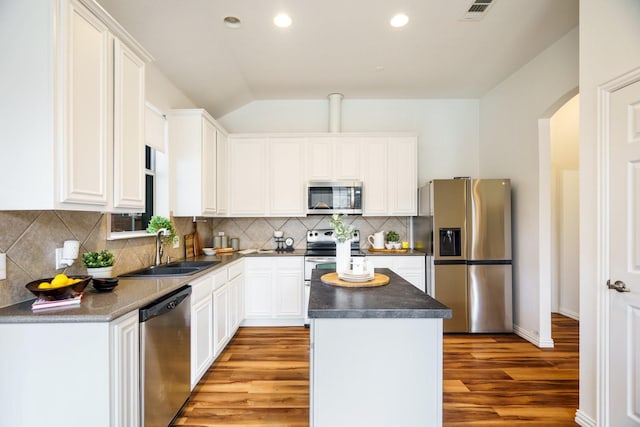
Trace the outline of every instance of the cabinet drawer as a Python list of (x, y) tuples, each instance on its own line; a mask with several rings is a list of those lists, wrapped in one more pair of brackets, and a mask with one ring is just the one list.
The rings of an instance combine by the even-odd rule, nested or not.
[(393, 260), (394, 267), (401, 268), (425, 268), (425, 256), (396, 256)]
[(222, 268), (218, 270), (216, 270), (213, 274), (213, 290), (217, 289), (221, 287), (228, 281), (227, 276), (228, 273), (227, 268)]
[(228, 280), (231, 280), (236, 277), (242, 274), (244, 269), (244, 264), (242, 261), (238, 261), (228, 267)]
[(213, 290), (213, 284), (212, 277), (209, 275), (198, 279), (190, 283), (192, 290), (191, 301), (194, 302), (199, 301), (206, 296), (210, 295)]

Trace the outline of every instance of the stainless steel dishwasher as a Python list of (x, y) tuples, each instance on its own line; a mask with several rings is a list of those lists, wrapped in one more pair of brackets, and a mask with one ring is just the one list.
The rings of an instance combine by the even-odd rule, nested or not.
[(190, 302), (191, 286), (185, 286), (144, 307), (139, 310), (141, 350), (141, 425), (147, 427), (165, 427), (169, 425), (189, 396), (190, 392)]

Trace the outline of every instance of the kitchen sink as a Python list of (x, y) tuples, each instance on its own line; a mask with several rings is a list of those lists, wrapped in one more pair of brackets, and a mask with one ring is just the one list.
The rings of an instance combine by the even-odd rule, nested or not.
[(148, 267), (121, 275), (119, 277), (160, 277), (183, 276), (188, 276), (220, 263), (220, 261), (179, 261), (172, 263)]

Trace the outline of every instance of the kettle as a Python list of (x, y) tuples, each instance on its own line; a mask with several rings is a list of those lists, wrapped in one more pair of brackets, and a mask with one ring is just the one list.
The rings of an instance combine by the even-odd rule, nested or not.
[(383, 249), (384, 247), (384, 238), (385, 234), (384, 231), (380, 231), (368, 236), (367, 239), (371, 245), (374, 249)]

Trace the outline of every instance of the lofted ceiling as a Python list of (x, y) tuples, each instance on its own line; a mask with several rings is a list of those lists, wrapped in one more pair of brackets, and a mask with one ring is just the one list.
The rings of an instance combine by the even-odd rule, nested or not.
[[(426, 98), (478, 98), (572, 29), (578, 25), (578, 0), (494, 0), (480, 20), (470, 21), (463, 19), (474, 0), (104, 0), (96, 0), (151, 53), (159, 70), (196, 104), (218, 117), (255, 100), (276, 99), (324, 99), (332, 92), (344, 93), (345, 99)], [(279, 12), (287, 12), (293, 19), (293, 25), (285, 30), (275, 27), (271, 19)], [(408, 14), (410, 21), (404, 28), (391, 28), (388, 20), (399, 11)], [(241, 19), (241, 28), (230, 29), (222, 21), (227, 15)]]

